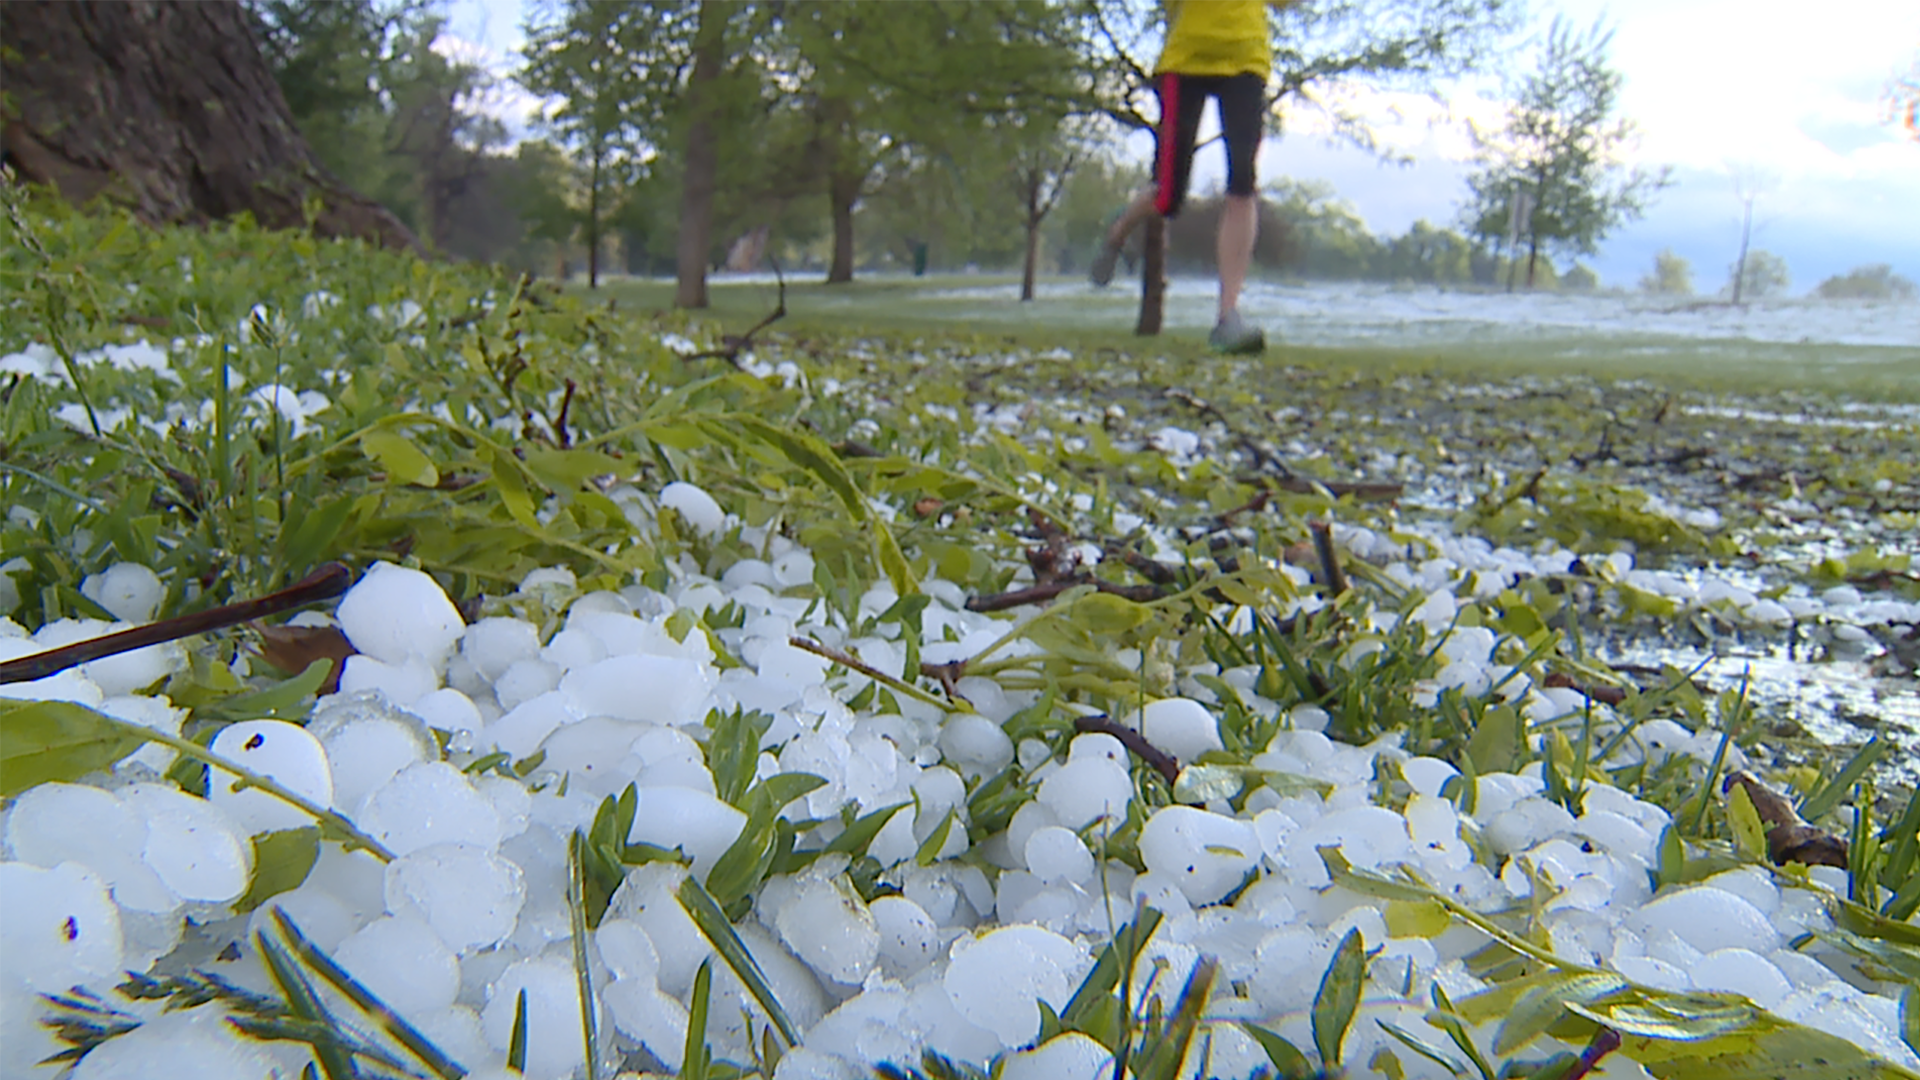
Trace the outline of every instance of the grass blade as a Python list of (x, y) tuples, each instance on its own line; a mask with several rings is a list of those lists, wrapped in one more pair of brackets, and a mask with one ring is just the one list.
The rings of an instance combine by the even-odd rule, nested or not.
[(418, 1060), (442, 1080), (459, 1080), (469, 1071), (448, 1057), (414, 1027), (384, 1004), (308, 938), (281, 908), (275, 907), (270, 911), (275, 925), (302, 964), (316, 973), (368, 1015), (375, 1018), (384, 1030)]
[(678, 900), (691, 919), (762, 1008), (790, 1047), (800, 1042), (799, 1032), (777, 1000), (759, 967), (716, 902), (693, 877), (687, 876), (677, 891)]
[(329, 1013), (320, 1001), (311, 984), (286, 952), (263, 932), (256, 932), (255, 941), (270, 977), (283, 994), (294, 1017), (314, 1025), (318, 1030), (311, 1039), (300, 1039), (309, 1043), (320, 1066), (329, 1080), (355, 1080), (358, 1074)]
[(586, 880), (584, 859), (587, 842), (584, 833), (576, 828), (569, 840), (569, 884), (567, 895), (571, 926), (572, 952), (581, 1009), (587, 1080), (599, 1080), (597, 1026), (590, 972), (587, 960), (587, 935)]
[(1357, 1008), (1365, 972), (1366, 958), (1361, 937), (1357, 929), (1350, 929), (1340, 943), (1321, 981), (1311, 1012), (1311, 1021), (1314, 1040), (1324, 1066), (1331, 1068), (1339, 1064), (1342, 1045)]
[(1846, 765), (1823, 786), (1809, 796), (1799, 809), (1801, 816), (1809, 822), (1815, 822), (1836, 807), (1883, 754), (1885, 749), (1884, 741), (1877, 737), (1870, 741), (1848, 761)]
[(518, 1073), (524, 1074), (528, 1050), (527, 994), (523, 986), (517, 995), (515, 1014), (511, 1031), (507, 1059), (508, 1068)]

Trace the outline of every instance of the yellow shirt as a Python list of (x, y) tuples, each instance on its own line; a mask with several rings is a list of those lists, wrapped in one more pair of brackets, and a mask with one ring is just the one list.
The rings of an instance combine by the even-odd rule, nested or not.
[(1251, 72), (1265, 78), (1271, 73), (1272, 62), (1265, 0), (1166, 0), (1168, 34), (1154, 74), (1176, 73), (1186, 75), (1227, 76)]

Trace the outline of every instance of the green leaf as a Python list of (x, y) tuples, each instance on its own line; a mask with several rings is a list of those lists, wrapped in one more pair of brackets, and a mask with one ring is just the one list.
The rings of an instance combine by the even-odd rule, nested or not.
[(527, 991), (523, 986), (518, 992), (507, 1057), (507, 1067), (515, 1072), (524, 1074), (528, 1051)]
[(0, 700), (0, 796), (11, 798), (39, 784), (49, 782), (71, 782), (93, 772), (107, 768), (139, 749), (145, 741), (92, 710), (73, 703), (53, 701), (33, 702)]
[(1818, 790), (1810, 794), (1799, 809), (1801, 816), (1809, 822), (1816, 822), (1837, 806), (1882, 755), (1886, 749), (1884, 741), (1876, 736), (1857, 752), (1840, 771)]
[(1340, 1064), (1342, 1046), (1358, 1005), (1366, 968), (1366, 957), (1361, 935), (1357, 929), (1350, 929), (1342, 939), (1320, 983), (1311, 1011), (1311, 1024), (1316, 1047), (1324, 1064), (1331, 1067)]
[(1078, 598), (1063, 614), (1075, 625), (1091, 634), (1116, 635), (1138, 627), (1152, 617), (1152, 610), (1141, 604), (1123, 597), (1103, 592), (1095, 592)]
[(1521, 723), (1518, 712), (1508, 706), (1496, 706), (1485, 709), (1480, 716), (1468, 744), (1467, 752), (1477, 774), (1510, 771), (1518, 764), (1521, 752)]
[(1239, 794), (1245, 785), (1243, 774), (1246, 770), (1236, 766), (1212, 764), (1194, 764), (1181, 768), (1173, 787), (1173, 800), (1181, 804), (1201, 804), (1217, 799), (1230, 799)]
[(688, 876), (677, 889), (677, 900), (697, 927), (759, 1004), (790, 1046), (799, 1044), (799, 1032), (777, 1000), (759, 967), (715, 901), (692, 876)]
[(1508, 1054), (1528, 1044), (1562, 1018), (1569, 1004), (1589, 1004), (1628, 988), (1629, 984), (1620, 976), (1610, 973), (1568, 973), (1548, 980), (1529, 989), (1516, 1000), (1507, 1016), (1496, 1030), (1492, 1048), (1496, 1054)]
[(297, 719), (305, 715), (307, 701), (316, 695), (332, 668), (332, 660), (320, 659), (312, 662), (299, 674), (256, 691), (221, 698), (196, 708), (194, 714), (197, 719), (231, 722), (263, 718), (284, 719)]
[(939, 858), (939, 854), (946, 843), (956, 819), (955, 808), (949, 807), (942, 819), (923, 842), (916, 848), (915, 865), (923, 867), (929, 866)]
[(236, 913), (250, 912), (272, 897), (299, 887), (305, 880), (319, 856), (321, 831), (318, 825), (259, 834), (253, 837), (253, 874), (247, 891), (235, 904)]
[(1744, 784), (1735, 784), (1727, 800), (1726, 807), (1736, 852), (1742, 859), (1755, 862), (1765, 862), (1767, 851), (1764, 826)]
[(282, 564), (291, 578), (302, 576), (307, 569), (315, 566), (331, 549), (354, 509), (357, 500), (351, 497), (342, 497), (321, 502), (310, 512), (302, 513), (297, 520), (281, 532), (279, 542)]
[(688, 1025), (679, 1080), (707, 1080), (711, 1053), (707, 1038), (711, 993), (712, 960), (704, 959), (696, 972), (690, 1003)]
[(857, 859), (865, 854), (872, 841), (896, 813), (912, 803), (902, 802), (877, 809), (859, 817), (822, 849), (822, 853), (845, 853)]
[(1669, 823), (1663, 830), (1658, 844), (1655, 874), (1655, 890), (1684, 880), (1686, 868), (1686, 857), (1683, 842), (1676, 825)]
[(1920, 1055), (1920, 983), (1906, 985), (1902, 991), (1900, 1003), (1900, 1032), (1903, 1042), (1916, 1053)]
[(1465, 1067), (1439, 1047), (1416, 1036), (1397, 1025), (1385, 1020), (1376, 1020), (1377, 1024), (1391, 1036), (1413, 1051), (1440, 1066), (1456, 1076), (1465, 1076)]
[(1338, 846), (1327, 845), (1316, 848), (1334, 884), (1367, 895), (1383, 899), (1420, 903), (1430, 901), (1435, 897), (1432, 892), (1420, 886), (1387, 878), (1375, 872), (1354, 870)]
[(714, 777), (717, 797), (739, 809), (746, 810), (745, 799), (754, 779), (761, 739), (772, 722), (772, 718), (760, 713), (736, 709), (729, 713), (714, 712), (707, 721), (712, 730), (707, 749), (708, 765)]
[(1317, 1074), (1305, 1055), (1288, 1040), (1274, 1032), (1257, 1024), (1242, 1021), (1240, 1027), (1259, 1044), (1282, 1080), (1309, 1080)]
[(535, 514), (535, 505), (519, 466), (510, 453), (496, 448), (491, 451), (493, 477), (497, 491), (510, 516), (526, 529), (537, 532), (541, 528)]
[(919, 588), (911, 567), (889, 525), (877, 516), (873, 516), (868, 523), (875, 560), (887, 577), (898, 595), (905, 597), (919, 593)]
[(363, 451), (386, 472), (391, 482), (433, 487), (439, 483), (439, 472), (428, 457), (404, 434), (391, 428), (378, 428), (361, 434), (360, 441)]
[(556, 492), (570, 493), (584, 487), (591, 478), (619, 473), (624, 469), (622, 463), (608, 455), (590, 450), (531, 447), (526, 449), (524, 462), (528, 471), (544, 485)]
[(1602, 1007), (1591, 1007), (1576, 1001), (1565, 1002), (1565, 1008), (1575, 1014), (1616, 1029), (1623, 1034), (1670, 1041), (1698, 1041), (1728, 1034), (1746, 1027), (1756, 1019), (1755, 1009), (1743, 1001), (1735, 1000), (1722, 1003), (1722, 1007), (1688, 1010), (1684, 1014), (1664, 1007), (1657, 1000), (1645, 1003), (1628, 1002)]
[(1429, 1024), (1442, 1030), (1459, 1050), (1465, 1054), (1483, 1080), (1494, 1080), (1494, 1071), (1466, 1029), (1454, 1007), (1441, 985), (1436, 981), (1431, 986), (1430, 996), (1435, 1008), (1424, 1017)]

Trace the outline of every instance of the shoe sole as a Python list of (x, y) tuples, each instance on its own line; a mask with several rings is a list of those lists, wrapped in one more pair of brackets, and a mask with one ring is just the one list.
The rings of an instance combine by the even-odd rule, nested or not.
[(1227, 343), (1209, 343), (1211, 349), (1218, 354), (1227, 355), (1254, 355), (1264, 352), (1266, 343), (1264, 333), (1259, 331), (1255, 331), (1242, 339)]
[(1110, 285), (1115, 275), (1119, 258), (1118, 249), (1103, 249), (1091, 267), (1089, 275), (1089, 282), (1096, 287), (1105, 287)]

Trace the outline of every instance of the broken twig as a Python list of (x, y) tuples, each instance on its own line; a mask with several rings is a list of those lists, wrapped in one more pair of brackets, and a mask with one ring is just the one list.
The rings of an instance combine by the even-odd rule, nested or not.
[(1111, 735), (1144, 763), (1154, 769), (1171, 785), (1177, 781), (1180, 769), (1179, 761), (1172, 755), (1154, 746), (1138, 731), (1115, 721), (1105, 714), (1075, 717), (1074, 729), (1081, 734), (1097, 733)]

